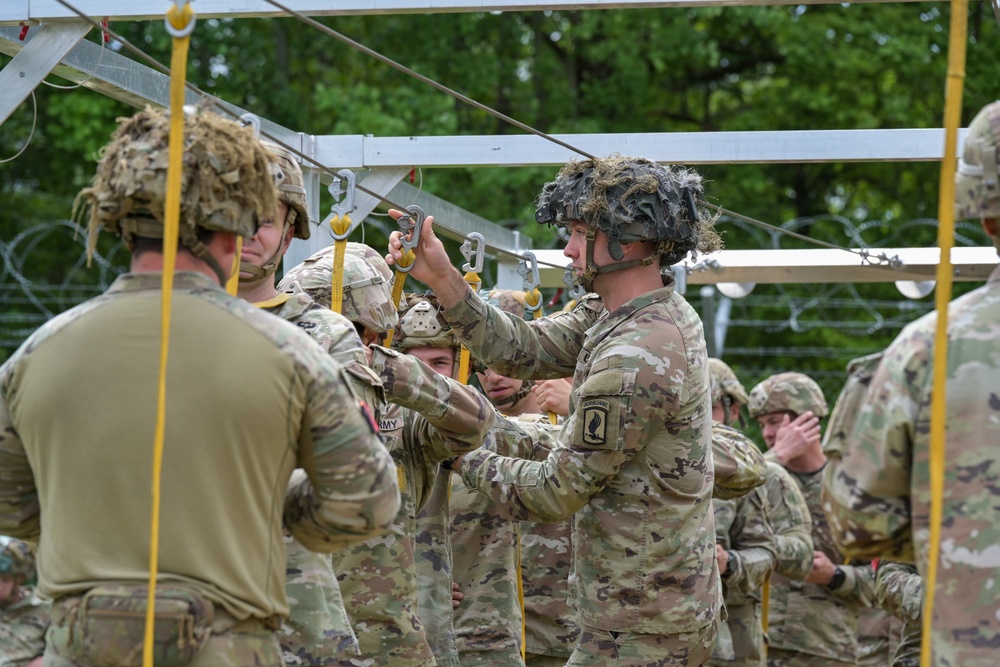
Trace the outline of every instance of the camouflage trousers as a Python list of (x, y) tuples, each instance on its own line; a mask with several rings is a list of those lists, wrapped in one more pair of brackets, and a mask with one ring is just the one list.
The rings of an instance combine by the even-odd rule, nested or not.
[(657, 635), (603, 630), (582, 625), (579, 642), (565, 667), (664, 667), (668, 666), (697, 667), (709, 664), (716, 628), (713, 623), (693, 632), (667, 635)]
[(829, 658), (799, 652), (773, 648), (767, 648), (767, 667), (855, 667), (856, 663), (839, 661)]
[(555, 656), (530, 653), (526, 654), (525, 667), (565, 667), (568, 659), (566, 656)]

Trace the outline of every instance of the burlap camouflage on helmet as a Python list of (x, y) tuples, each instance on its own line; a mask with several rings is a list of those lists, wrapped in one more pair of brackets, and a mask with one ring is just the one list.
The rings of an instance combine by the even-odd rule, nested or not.
[[(381, 254), (365, 244), (348, 241), (343, 266), (343, 297), (341, 314), (353, 322), (362, 324), (365, 328), (382, 333), (390, 330), (398, 323), (398, 316), (391, 297), (392, 273)], [(278, 285), (279, 290), (287, 289), (292, 282), (297, 282), (319, 305), (331, 308), (332, 276), (335, 257), (335, 246), (331, 245), (315, 253), (300, 264), (287, 272)]]
[(996, 101), (982, 108), (970, 124), (955, 177), (955, 216), (960, 219), (973, 218), (1000, 217), (1000, 149), (1000, 101)]
[(33, 549), (29, 544), (16, 539), (3, 537), (0, 550), (0, 574), (29, 579), (35, 575), (35, 559)]
[(310, 236), (309, 215), (307, 198), (304, 182), (304, 177), (300, 166), (288, 150), (273, 142), (262, 140), (262, 145), (272, 154), (272, 172), (278, 191), (278, 199), (289, 207), (286, 222), (294, 227), (294, 237), (307, 240)]
[[(713, 227), (714, 218), (700, 203), (703, 192), (701, 175), (677, 165), (665, 166), (644, 158), (612, 156), (607, 158), (573, 161), (564, 166), (554, 181), (544, 186), (537, 203), (536, 220), (543, 224), (563, 226), (574, 220), (586, 222), (592, 230), (599, 229), (608, 236), (608, 251), (613, 260), (621, 260), (624, 252), (620, 244), (647, 241), (657, 243), (661, 267), (675, 264), (693, 250), (711, 252), (721, 247), (721, 242)], [(593, 260), (588, 256), (588, 271)]]
[[(235, 233), (247, 237), (255, 233), (260, 219), (269, 215), (276, 209), (276, 191), (273, 184), (269, 154), (255, 137), (251, 128), (203, 109), (185, 108), (183, 165), (180, 205), (180, 238), (190, 247), (195, 227)], [(102, 229), (120, 234), (128, 243), (133, 235), (154, 238), (163, 237), (167, 184), (169, 129), (169, 114), (149, 109), (122, 121), (109, 144), (105, 147), (91, 186), (80, 192), (75, 209), (82, 203), (89, 204), (90, 248), (94, 248), (98, 231)]]
[(752, 418), (774, 412), (789, 411), (798, 415), (810, 410), (817, 417), (825, 417), (829, 411), (823, 392), (816, 382), (802, 373), (789, 372), (774, 375), (761, 382), (750, 391), (748, 412)]
[(405, 304), (400, 306), (399, 321), (394, 330), (393, 339), (393, 346), (403, 350), (418, 347), (460, 348), (461, 344), (456, 334), (445, 321), (440, 312), (440, 306), (436, 296), (416, 294), (407, 296)]
[(722, 402), (724, 396), (727, 396), (739, 405), (747, 405), (750, 399), (744, 387), (730, 367), (720, 359), (714, 358), (709, 358), (709, 364), (711, 391), (711, 398), (713, 405)]

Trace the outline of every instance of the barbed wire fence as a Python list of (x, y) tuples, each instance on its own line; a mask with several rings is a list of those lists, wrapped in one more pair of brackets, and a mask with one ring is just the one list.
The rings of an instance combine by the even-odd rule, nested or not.
[[(904, 325), (933, 309), (933, 299), (908, 300), (889, 285), (830, 284), (760, 285), (748, 297), (733, 300), (724, 358), (735, 367), (748, 387), (773, 373), (791, 370), (809, 371), (833, 399), (846, 378), (842, 370), (850, 359), (879, 351)], [(103, 292), (128, 265), (129, 254), (119, 241), (104, 237), (88, 268), (86, 257), (86, 231), (69, 220), (58, 220), (30, 227), (10, 240), (0, 240), (0, 304), (0, 361), (7, 358), (28, 335), (53, 316)], [(789, 220), (781, 228), (797, 231), (822, 229), (824, 237), (849, 247), (878, 248), (913, 246), (915, 239), (932, 245), (937, 221), (924, 218), (888, 226), (883, 222), (856, 223), (845, 217), (823, 216)], [(719, 220), (719, 228), (727, 230), (728, 247), (785, 249), (796, 247), (794, 238), (725, 216)], [(976, 224), (959, 223), (955, 245), (982, 245), (985, 238)], [(688, 289), (687, 297), (697, 308), (703, 304), (697, 290)], [(827, 339), (831, 331), (841, 334), (838, 345), (832, 348)], [(789, 359), (795, 359), (800, 368), (786, 368)]]

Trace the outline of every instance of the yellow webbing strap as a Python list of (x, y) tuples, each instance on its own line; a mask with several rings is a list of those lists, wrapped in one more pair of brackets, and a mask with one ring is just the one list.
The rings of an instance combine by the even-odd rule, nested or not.
[[(471, 355), (469, 349), (463, 344), (460, 349), (458, 376), (457, 378), (460, 383), (467, 384), (470, 376), (470, 359)], [(482, 284), (481, 280), (478, 273), (470, 272), (464, 273), (464, 278), (467, 283), (474, 292), (478, 292)]]
[(967, 0), (951, 0), (951, 8), (948, 62), (945, 105), (945, 149), (940, 175), (939, 198), (939, 226), (938, 243), (941, 254), (936, 277), (935, 304), (937, 312), (931, 399), (929, 462), (930, 496), (928, 561), (925, 576), (923, 622), (921, 648), (921, 666), (928, 667), (932, 664), (931, 632), (933, 623), (936, 580), (939, 561), (944, 484), (947, 370), (948, 350), (948, 308), (952, 293), (953, 275), (951, 252), (954, 242), (954, 174), (957, 162), (957, 133), (960, 121), (965, 70), (967, 35)]
[(289, 300), (291, 294), (285, 293), (280, 293), (275, 296), (267, 300), (253, 303), (254, 306), (262, 309), (266, 309), (278, 306), (283, 304)]
[(347, 215), (341, 216), (335, 214), (329, 223), (336, 239), (334, 243), (335, 247), (334, 263), (332, 273), (331, 311), (342, 314), (343, 290), (343, 271), (347, 241), (346, 235), (352, 224), (351, 218)]
[(226, 284), (226, 290), (229, 295), (237, 297), (239, 281), (239, 273), (240, 259), (242, 250), (243, 236), (237, 236), (237, 244), (232, 268)]
[(153, 667), (155, 600), (157, 577), (161, 478), (166, 414), (166, 383), (173, 284), (179, 233), (179, 221), (184, 139), (184, 111), (186, 68), (190, 33), (194, 26), (194, 12), (189, 2), (181, 8), (175, 3), (166, 13), (167, 26), (174, 36), (171, 60), (170, 111), (167, 183), (164, 221), (162, 282), (161, 287), (161, 337), (156, 424), (153, 456), (148, 597), (143, 648), (143, 667)]
[[(402, 295), (407, 272), (396, 270), (391, 296), (393, 304), (398, 310)], [(407, 250), (398, 264), (405, 268), (412, 266), (415, 259), (415, 255), (412, 250)], [(384, 347), (391, 347), (394, 331), (390, 329), (385, 339)]]

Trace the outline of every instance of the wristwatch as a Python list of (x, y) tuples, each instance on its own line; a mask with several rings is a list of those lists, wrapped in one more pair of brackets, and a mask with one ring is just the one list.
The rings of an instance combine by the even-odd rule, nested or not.
[(452, 471), (454, 470), (452, 466), (456, 462), (458, 457), (454, 457), (443, 461), (440, 464), (441, 467), (447, 470)]
[(842, 586), (846, 578), (846, 574), (839, 566), (835, 566), (835, 571), (830, 581), (826, 586), (829, 590), (837, 590)]

